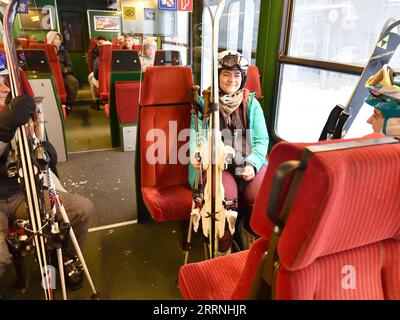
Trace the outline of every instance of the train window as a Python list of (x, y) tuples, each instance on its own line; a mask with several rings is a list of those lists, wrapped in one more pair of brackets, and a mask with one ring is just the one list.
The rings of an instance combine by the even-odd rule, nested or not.
[(188, 58), (189, 52), (189, 28), (183, 28), (182, 26), (189, 26), (189, 16), (187, 12), (176, 12), (176, 34), (172, 35), (173, 36), (164, 37), (162, 44), (162, 50), (172, 50), (179, 51), (182, 62), (183, 65), (187, 65), (190, 63)]
[[(400, 12), (399, 1), (369, 0), (367, 6), (364, 1), (355, 0), (345, 1), (307, 0), (295, 0), (291, 37), (289, 48), (289, 56), (317, 60), (337, 62), (364, 66), (367, 62), (376, 43), (378, 37), (387, 19), (392, 15), (399, 16)], [(400, 60), (397, 58), (396, 64), (400, 67)]]
[[(358, 81), (363, 68), (369, 59), (387, 19), (393, 16), (400, 16), (400, 7), (398, 1), (386, 0), (369, 0), (366, 6), (365, 1), (353, 0), (293, 0), (287, 2), (287, 23), (283, 25), (286, 37), (281, 46), (279, 88), (274, 124), (275, 134), (283, 139), (290, 141), (317, 141), (332, 108), (337, 104), (347, 104)], [(372, 132), (371, 128), (366, 122), (372, 110), (365, 103), (348, 132), (346, 138), (361, 136)], [(395, 68), (400, 68), (400, 56), (397, 52), (390, 63)]]
[[(251, 60), (251, 64), (255, 64), (255, 54), (257, 43), (258, 28), (260, 9), (260, 0), (236, 0), (228, 3), (224, 10), (220, 23), (219, 42), (219, 52), (225, 50), (234, 50), (240, 52)], [(212, 33), (211, 20), (209, 14), (208, 9), (204, 6), (202, 20), (202, 60), (201, 85), (203, 89), (211, 85), (211, 71), (210, 69), (212, 52), (211, 54)], [(216, 6), (210, 6), (213, 13), (216, 9)]]

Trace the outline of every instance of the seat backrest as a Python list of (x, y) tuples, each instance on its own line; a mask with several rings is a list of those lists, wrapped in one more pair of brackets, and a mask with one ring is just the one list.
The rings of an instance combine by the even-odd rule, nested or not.
[(119, 121), (121, 124), (132, 123), (137, 123), (138, 121), (139, 98), (140, 88), (140, 81), (126, 81), (120, 82), (116, 81), (115, 86), (116, 108)]
[(57, 52), (55, 46), (51, 44), (41, 43), (30, 43), (30, 49), (41, 49), (45, 51), (47, 55), (49, 63), (54, 79), (59, 98), (62, 104), (65, 104), (66, 102), (67, 95), (65, 87), (62, 73), (61, 66), (58, 59)]
[(259, 68), (258, 70), (257, 66), (249, 65), (248, 70), (247, 77), (247, 81), (245, 87), (245, 88), (249, 89), (250, 92), (255, 92), (256, 94), (256, 98), (258, 99), (262, 98), (261, 86)]
[(187, 67), (149, 67), (145, 73), (140, 101), (140, 154), (141, 176), (141, 187), (148, 187), (187, 185), (188, 165), (189, 161), (187, 144), (190, 136), (190, 112), (191, 108), (190, 91), (193, 84), (191, 68)]
[(137, 51), (135, 50), (112, 50), (112, 62), (111, 71), (114, 72), (141, 72), (141, 64), (139, 56)]
[[(370, 137), (355, 140), (362, 140), (362, 147), (343, 148), (343, 142), (336, 146), (330, 142), (336, 149), (325, 151), (313, 149), (300, 181), (278, 244), (278, 254), (281, 265), (276, 278), (276, 299), (400, 299), (399, 255), (400, 251), (400, 199), (397, 195), (400, 191), (400, 143), (365, 146)], [(252, 228), (265, 238), (270, 238), (272, 225), (266, 217), (268, 202), (265, 195), (270, 193), (272, 187), (272, 171), (284, 161), (301, 159), (305, 149), (305, 144), (280, 143), (271, 151), (270, 166), (261, 188), (263, 195), (258, 195), (252, 218)], [(289, 184), (287, 182), (278, 198), (282, 204)]]
[(112, 58), (112, 45), (105, 44), (100, 47), (99, 62), (99, 90), (100, 100), (108, 100), (110, 91), (110, 69)]
[(29, 47), (29, 40), (26, 38), (19, 38), (18, 37), (17, 42), (21, 47), (21, 48), (26, 49)]
[(92, 54), (93, 50), (97, 47), (97, 39), (95, 38), (90, 38), (89, 46), (88, 51), (87, 60), (88, 58), (88, 70), (90, 74), (93, 71), (91, 67), (93, 65), (94, 61), (92, 61)]
[(133, 49), (139, 52), (142, 50), (143, 46), (144, 45), (138, 44), (134, 44), (133, 47)]
[(181, 59), (180, 52), (179, 51), (171, 50), (157, 50), (155, 54), (154, 62), (154, 66), (175, 66), (182, 65), (182, 61)]
[(30, 96), (34, 97), (34, 93), (27, 77), (24, 71), (20, 67), (19, 69), (21, 82), (23, 90), (23, 91), (26, 95), (30, 95)]

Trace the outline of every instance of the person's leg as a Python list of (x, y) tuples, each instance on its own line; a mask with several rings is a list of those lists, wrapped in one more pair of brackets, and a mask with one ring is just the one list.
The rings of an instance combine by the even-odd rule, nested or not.
[[(90, 225), (90, 221), (92, 214), (93, 216), (94, 208), (93, 203), (88, 199), (80, 195), (76, 194), (60, 192), (60, 196), (63, 202), (64, 208), (66, 212), (72, 228), (75, 234), (80, 247), (84, 246), (85, 239)], [(72, 245), (73, 244), (69, 244), (70, 250)]]
[[(90, 219), (93, 213), (94, 209), (92, 202), (88, 199), (82, 196), (76, 194), (60, 192), (60, 196), (62, 200), (64, 207), (79, 244), (82, 247), (85, 241), (85, 239), (90, 223)], [(23, 219), (28, 219), (28, 215), (26, 211), (24, 201), (19, 201), (18, 205), (16, 206), (15, 213), (16, 218)], [(45, 191), (44, 196), (45, 200), (46, 210), (48, 213), (50, 210), (50, 206), (48, 198), (48, 193), (49, 192)], [(59, 219), (62, 220), (61, 214), (59, 214)], [(68, 247), (72, 249), (72, 243)]]
[(94, 72), (90, 73), (88, 77), (88, 81), (89, 83), (92, 96), (93, 101), (97, 102), (99, 98), (98, 93), (98, 82), (94, 77)]
[[(236, 182), (232, 174), (224, 170), (222, 177), (223, 184), (225, 193), (225, 201), (232, 201), (237, 203), (238, 195), (238, 191), (237, 187)], [(233, 238), (229, 230), (227, 222), (225, 228), (225, 232), (223, 237), (219, 239), (218, 246), (218, 252), (222, 254), (226, 253), (230, 250)]]
[(3, 275), (7, 268), (7, 267), (11, 262), (11, 256), (8, 249), (8, 244), (7, 246), (6, 240), (8, 236), (8, 218), (7, 213), (1, 210), (1, 204), (0, 206), (0, 277)]
[(242, 241), (242, 245), (244, 248), (248, 248), (252, 241), (251, 239), (254, 233), (251, 229), (250, 224), (251, 215), (254, 207), (255, 202), (261, 187), (267, 169), (264, 165), (257, 173), (254, 179), (245, 184), (243, 191), (241, 194), (240, 200), (242, 209), (241, 211), (242, 215), (240, 218), (239, 228), (240, 236)]
[(15, 219), (15, 213), (16, 208), (21, 205), (20, 204), (24, 203), (24, 195), (21, 193), (19, 193), (6, 200), (0, 200), (0, 276), (5, 272), (6, 268), (11, 262), (11, 255), (8, 249), (8, 244), (7, 246), (6, 240), (8, 236), (8, 232), (9, 222), (14, 221)]
[(79, 89), (79, 83), (77, 79), (72, 75), (66, 75), (64, 78), (64, 82), (67, 93), (67, 104), (70, 108), (73, 103), (74, 103), (77, 93)]

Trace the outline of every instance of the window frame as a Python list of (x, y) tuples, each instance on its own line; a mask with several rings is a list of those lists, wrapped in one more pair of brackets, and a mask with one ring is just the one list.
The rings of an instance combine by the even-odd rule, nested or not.
[[(296, 0), (283, 0), (281, 31), (277, 64), (277, 76), (275, 84), (274, 101), (274, 107), (271, 113), (271, 133), (275, 142), (284, 141), (277, 133), (277, 128), (279, 113), (279, 104), (280, 90), (283, 79), (283, 66), (288, 65), (293, 65), (301, 67), (306, 67), (329, 71), (337, 72), (345, 74), (361, 76), (364, 70), (364, 67), (351, 64), (347, 64), (338, 62), (332, 62), (320, 60), (301, 58), (290, 56), (289, 53), (290, 44), (295, 5)], [(334, 105), (332, 107), (333, 110)]]

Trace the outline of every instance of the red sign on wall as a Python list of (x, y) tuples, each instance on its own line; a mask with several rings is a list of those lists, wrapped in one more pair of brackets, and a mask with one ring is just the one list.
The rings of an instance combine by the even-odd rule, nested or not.
[(187, 11), (192, 12), (193, 10), (193, 0), (178, 0), (178, 11)]

